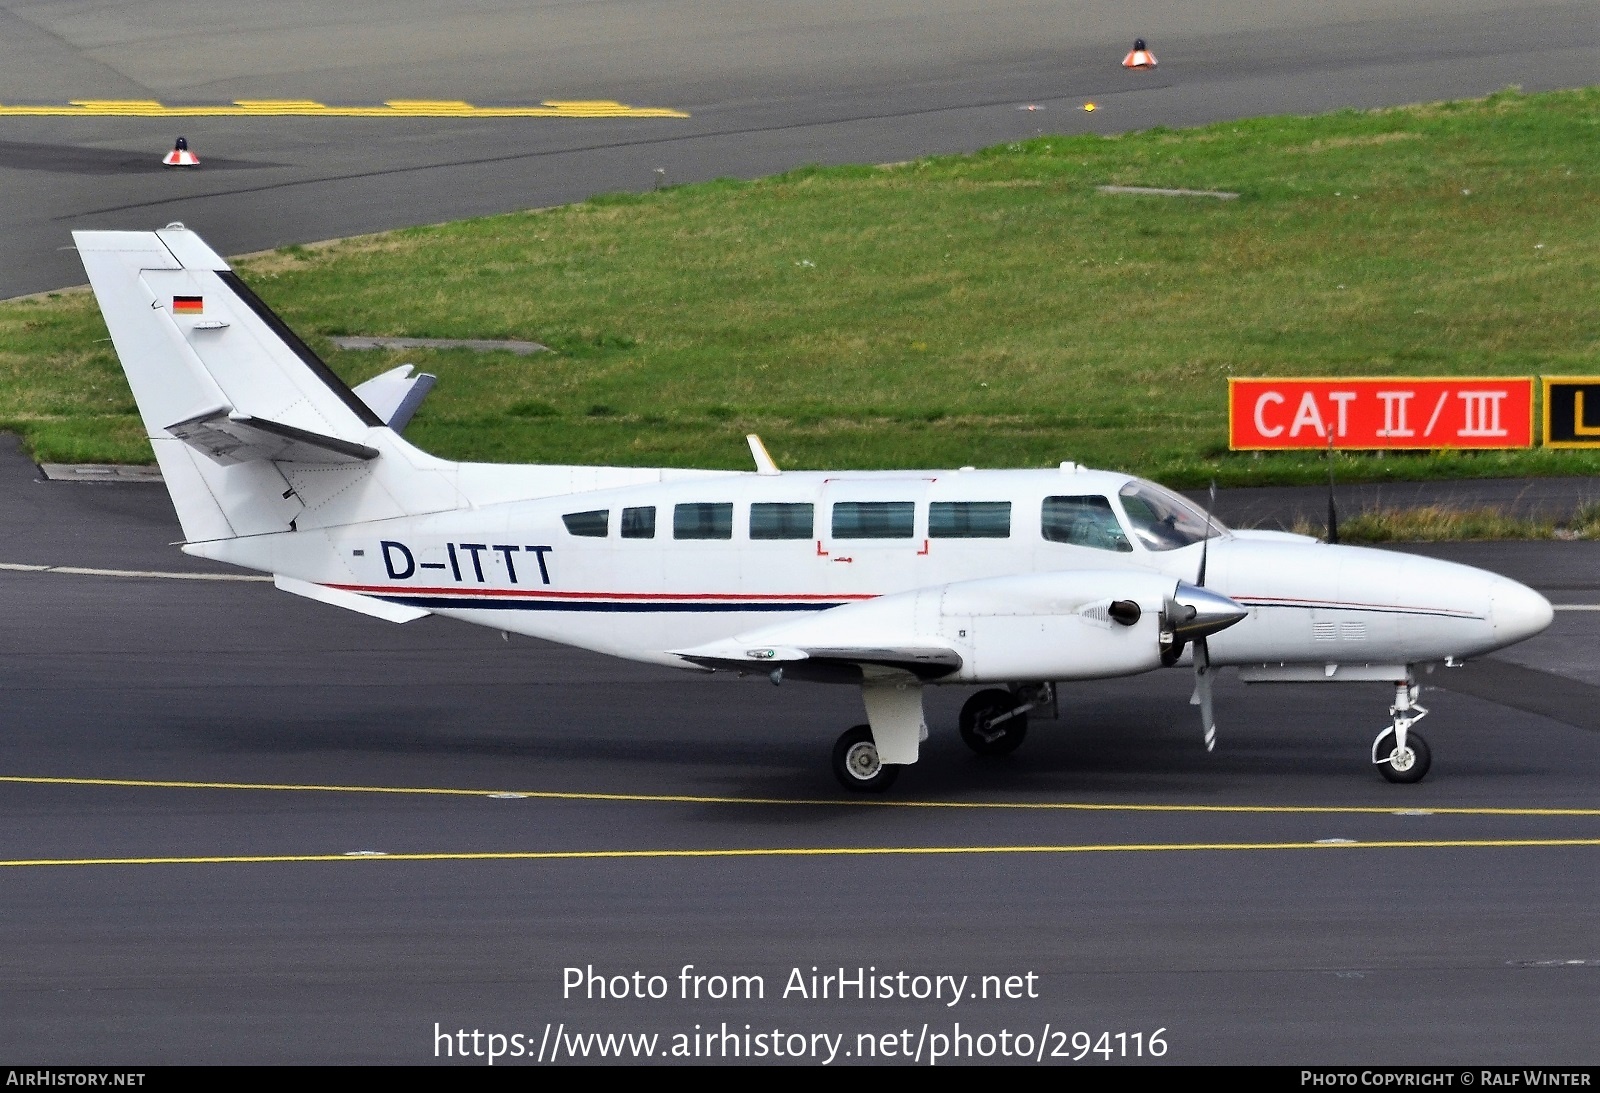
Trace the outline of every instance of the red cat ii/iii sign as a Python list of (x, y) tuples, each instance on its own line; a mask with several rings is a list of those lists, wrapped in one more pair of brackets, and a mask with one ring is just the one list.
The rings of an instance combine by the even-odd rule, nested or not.
[(1234, 378), (1229, 381), (1230, 448), (1236, 450), (1312, 449), (1333, 446), (1340, 449), (1489, 449), (1530, 448), (1533, 444), (1533, 378), (1394, 378), (1347, 379), (1273, 378)]

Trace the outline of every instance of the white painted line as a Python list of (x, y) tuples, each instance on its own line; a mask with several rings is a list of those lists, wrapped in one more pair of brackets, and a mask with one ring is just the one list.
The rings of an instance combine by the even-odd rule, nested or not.
[(74, 575), (104, 576), (123, 578), (150, 578), (184, 580), (237, 582), (271, 582), (274, 577), (254, 574), (225, 574), (169, 571), (139, 571), (84, 567), (37, 565), (13, 563), (0, 563), (0, 571), (44, 572)]
[(1552, 606), (1555, 611), (1584, 612), (1600, 612), (1600, 604), (1557, 604)]

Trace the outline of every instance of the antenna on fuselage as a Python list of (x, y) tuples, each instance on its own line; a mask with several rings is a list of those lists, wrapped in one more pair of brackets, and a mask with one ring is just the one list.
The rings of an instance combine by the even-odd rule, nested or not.
[(781, 472), (768, 452), (758, 435), (749, 433), (746, 438), (755, 463), (758, 475), (771, 476), (779, 475)]
[(1328, 435), (1328, 496), (1327, 500), (1328, 512), (1326, 542), (1336, 545), (1338, 541), (1338, 532), (1334, 490), (1335, 459), (1334, 434), (1330, 428)]

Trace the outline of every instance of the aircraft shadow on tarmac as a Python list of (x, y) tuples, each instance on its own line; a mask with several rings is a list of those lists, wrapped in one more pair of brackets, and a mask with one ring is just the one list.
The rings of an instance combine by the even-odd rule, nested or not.
[[(827, 799), (839, 796), (826, 768), (815, 762), (815, 740), (846, 711), (825, 688), (795, 688), (781, 699), (752, 682), (706, 707), (704, 681), (692, 679), (679, 686), (653, 685), (649, 706), (617, 711), (602, 699), (609, 686), (527, 687), (494, 687), (463, 706), (443, 695), (420, 705), (329, 710), (304, 718), (282, 711), (270, 716), (168, 718), (158, 732), (190, 740), (189, 748), (210, 754), (335, 765), (359, 782), (348, 766), (419, 760), (454, 771), (444, 779), (459, 787)], [(1207, 797), (1252, 793), (1268, 783), (1277, 795), (1304, 801), (1386, 787), (1350, 759), (1348, 743), (1368, 731), (1360, 696), (1298, 710), (1288, 696), (1228, 685), (1222, 697), (1242, 714), (1223, 750), (1208, 754), (1192, 739), (1181, 685), (1153, 705), (1147, 692), (1114, 683), (1083, 689), (1058, 722), (1040, 721), (1016, 756), (979, 758), (968, 753), (948, 724), (963, 691), (931, 704), (927, 764), (916, 772), (915, 797), (960, 800), (1070, 795), (1117, 800), (1191, 796), (1202, 777)], [(1502, 748), (1482, 757), (1464, 740), (1452, 764), (1456, 776), (1536, 774), (1543, 764), (1528, 751), (1508, 770)], [(1430, 700), (1444, 705), (1464, 700), (1429, 690)], [(1458, 711), (1450, 716), (1471, 734), (1474, 721)], [(751, 718), (762, 720), (765, 732), (750, 735)]]

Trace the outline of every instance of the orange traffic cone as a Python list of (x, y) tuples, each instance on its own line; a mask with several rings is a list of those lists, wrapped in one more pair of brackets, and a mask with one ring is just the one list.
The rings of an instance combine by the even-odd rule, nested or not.
[(163, 158), (163, 166), (170, 167), (199, 168), (200, 164), (198, 157), (189, 150), (187, 139), (180, 135), (176, 141), (174, 149)]
[(1122, 63), (1123, 67), (1130, 69), (1147, 68), (1155, 68), (1158, 62), (1153, 53), (1147, 50), (1145, 41), (1141, 37), (1135, 41), (1132, 51), (1127, 54)]

